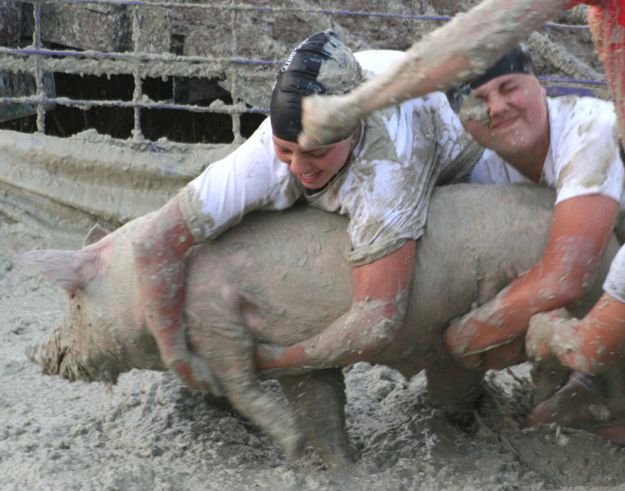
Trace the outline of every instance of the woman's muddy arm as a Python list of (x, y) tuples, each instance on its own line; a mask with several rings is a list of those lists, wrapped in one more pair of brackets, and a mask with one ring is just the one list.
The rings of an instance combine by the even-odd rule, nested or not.
[(185, 278), (184, 255), (195, 242), (181, 212), (178, 194), (161, 209), (149, 216), (133, 241), (133, 248), (135, 255), (135, 263), (138, 273), (139, 287), (144, 319), (157, 344), (163, 363), (170, 368), (190, 387), (208, 390), (218, 395), (220, 391), (205, 361), (190, 352), (187, 342), (182, 313), (185, 296)]
[(300, 137), (300, 144), (307, 146), (330, 143), (356, 126), (359, 120), (375, 110), (438, 90), (445, 90), (484, 71), (502, 55), (544, 23), (565, 10), (569, 0), (485, 0), (468, 12), (456, 15), (451, 21), (417, 42), (407, 52), (406, 59), (385, 72), (364, 83), (345, 95), (331, 96), (314, 95), (304, 98), (302, 119), (303, 131)]
[(353, 268), (353, 283), (354, 291), (351, 309), (339, 318), (318, 335), (286, 348), (260, 349), (257, 353), (257, 367), (260, 371), (272, 369), (314, 369), (347, 365), (359, 361), (369, 360), (392, 347), (404, 320), (415, 257), (415, 241), (410, 240), (396, 251), (370, 264)]

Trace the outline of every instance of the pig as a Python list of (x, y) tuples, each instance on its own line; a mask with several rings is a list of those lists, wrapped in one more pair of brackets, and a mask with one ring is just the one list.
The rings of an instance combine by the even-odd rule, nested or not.
[[(289, 402), (288, 406), (265, 390), (255, 374), (253, 356), (258, 343), (288, 345), (318, 333), (351, 307), (351, 268), (342, 255), (349, 246), (345, 218), (304, 206), (281, 212), (255, 213), (217, 239), (194, 247), (185, 258), (187, 273), (185, 315), (188, 342), (193, 351), (202, 355), (221, 382), (231, 404), (280, 443), (288, 456), (296, 455), (308, 441), (330, 465), (344, 465), (352, 460), (344, 423), (345, 390), (339, 368), (293, 374), (275, 373)], [(369, 361), (396, 368), (407, 378), (426, 368), (429, 396), (435, 402), (472, 400), (483, 374), (471, 371), (448, 373), (446, 358), (441, 349), (444, 330), (450, 320), (491, 299), (495, 294), (539, 259), (548, 238), (554, 193), (541, 187), (461, 184), (436, 188), (432, 197), (425, 234), (418, 242), (413, 284), (402, 336), (391, 349)], [(71, 379), (115, 383), (119, 374), (133, 368), (164, 370), (154, 339), (148, 331), (139, 303), (139, 294), (131, 244), (144, 217), (136, 219), (104, 237), (94, 232), (82, 249), (75, 251), (32, 251), (25, 258), (69, 293), (69, 307), (64, 321), (47, 340), (30, 351), (30, 358), (43, 367), (43, 372)], [(614, 240), (606, 253), (596, 279), (576, 308), (579, 316), (591, 307), (601, 292), (601, 281), (618, 246)]]

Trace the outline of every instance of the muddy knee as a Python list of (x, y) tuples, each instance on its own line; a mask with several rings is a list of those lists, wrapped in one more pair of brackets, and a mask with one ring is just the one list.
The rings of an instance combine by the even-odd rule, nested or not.
[(323, 459), (329, 467), (338, 467), (350, 464), (353, 460), (349, 447), (349, 443), (345, 426), (345, 413), (344, 409), (346, 401), (343, 375), (341, 369), (325, 369), (302, 375), (280, 377), (279, 381), (287, 398), (295, 409), (308, 439), (315, 450)]

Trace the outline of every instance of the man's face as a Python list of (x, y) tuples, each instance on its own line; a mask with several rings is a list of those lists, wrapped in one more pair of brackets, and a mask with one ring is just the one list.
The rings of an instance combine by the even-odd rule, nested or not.
[[(459, 114), (466, 129), (480, 145), (494, 150), (503, 156), (532, 150), (549, 130), (545, 97), (545, 91), (536, 76), (525, 74), (508, 74), (493, 79), (475, 89), (471, 94)], [(469, 105), (473, 106), (473, 110), (465, 108)]]
[(279, 160), (288, 165), (290, 172), (298, 178), (304, 187), (312, 190), (322, 188), (337, 174), (347, 161), (353, 148), (354, 135), (333, 144), (302, 150), (300, 144), (281, 139), (273, 135), (274, 150)]

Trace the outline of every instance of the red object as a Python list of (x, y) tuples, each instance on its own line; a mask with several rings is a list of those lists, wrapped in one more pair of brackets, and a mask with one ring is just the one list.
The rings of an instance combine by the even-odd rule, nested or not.
[(572, 8), (578, 5), (585, 4), (597, 7), (597, 8), (606, 9), (613, 18), (616, 18), (619, 24), (625, 27), (625, 0), (571, 0), (569, 3), (567, 8)]

